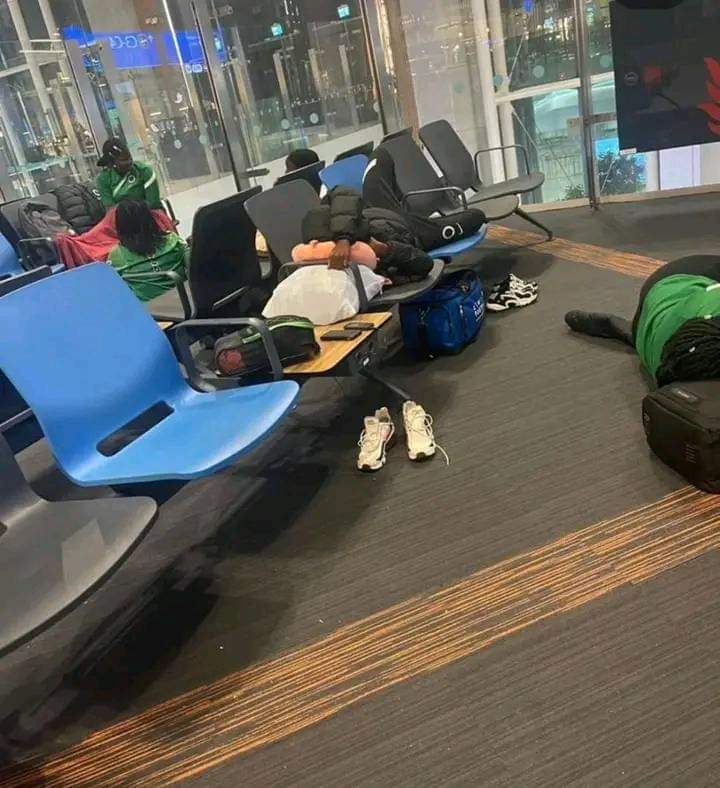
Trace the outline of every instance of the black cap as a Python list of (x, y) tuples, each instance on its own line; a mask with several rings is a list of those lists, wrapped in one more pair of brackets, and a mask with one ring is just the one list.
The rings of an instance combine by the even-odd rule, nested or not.
[(102, 155), (98, 162), (98, 167), (108, 167), (113, 165), (118, 158), (130, 157), (130, 153), (126, 144), (120, 138), (110, 138), (103, 143)]

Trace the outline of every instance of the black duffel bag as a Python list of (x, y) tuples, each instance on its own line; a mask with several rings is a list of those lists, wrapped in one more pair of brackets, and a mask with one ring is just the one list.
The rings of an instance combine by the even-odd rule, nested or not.
[(648, 444), (657, 456), (695, 486), (710, 493), (720, 493), (720, 380), (674, 383), (663, 387), (647, 395), (643, 402), (643, 421)]
[[(229, 377), (239, 377), (270, 371), (270, 364), (259, 332), (251, 325), (239, 330), (219, 338), (214, 345), (214, 353), (215, 367), (219, 375)], [(321, 352), (314, 333), (314, 324), (307, 318), (289, 315), (270, 318), (264, 322), (270, 331), (283, 366), (307, 360)]]

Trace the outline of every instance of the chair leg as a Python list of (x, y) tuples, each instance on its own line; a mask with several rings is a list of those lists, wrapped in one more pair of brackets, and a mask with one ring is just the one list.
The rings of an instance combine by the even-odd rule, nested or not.
[(544, 231), (547, 235), (549, 240), (553, 240), (554, 234), (550, 229), (525, 211), (519, 207), (514, 212), (523, 219), (538, 228)]
[(397, 397), (402, 402), (408, 401), (413, 399), (411, 395), (403, 389), (379, 374), (373, 369), (367, 368), (362, 370), (360, 374), (369, 379), (381, 385)]

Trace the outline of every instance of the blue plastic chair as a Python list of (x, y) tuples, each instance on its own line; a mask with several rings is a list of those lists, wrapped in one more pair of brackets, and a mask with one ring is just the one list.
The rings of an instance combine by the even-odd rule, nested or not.
[(338, 186), (343, 186), (354, 189), (362, 194), (363, 188), (363, 180), (365, 171), (369, 162), (368, 157), (363, 155), (356, 155), (338, 161), (324, 168), (320, 173), (320, 179), (327, 189), (330, 190)]
[(454, 256), (471, 249), (478, 245), (485, 240), (488, 229), (488, 225), (484, 224), (477, 233), (460, 240), (455, 241), (435, 249), (428, 253), (434, 258), (443, 260), (449, 262)]
[[(73, 482), (86, 486), (155, 481), (163, 479), (195, 479), (225, 468), (261, 442), (296, 404), (298, 384), (285, 380), (205, 394), (195, 390), (185, 381), (167, 338), (121, 278), (107, 264), (94, 264), (52, 276), (0, 298), (0, 336), (14, 336), (18, 341), (0, 343), (0, 366), (37, 416), (60, 467)], [(167, 416), (112, 456), (101, 453), (99, 445), (151, 409), (164, 403)]]
[(11, 276), (16, 276), (25, 272), (19, 261), (18, 256), (14, 248), (4, 235), (0, 234), (0, 278)]

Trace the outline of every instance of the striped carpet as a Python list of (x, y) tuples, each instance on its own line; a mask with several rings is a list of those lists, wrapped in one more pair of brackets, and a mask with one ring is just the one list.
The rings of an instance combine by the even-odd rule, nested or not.
[(537, 247), (536, 251), (553, 256), (562, 260), (587, 264), (627, 275), (644, 279), (660, 267), (664, 261), (636, 254), (558, 238), (548, 242), (545, 235), (513, 229), (493, 224), (489, 229), (487, 238), (492, 241), (506, 245), (530, 247)]
[(484, 569), (444, 589), (412, 599), (339, 629), (320, 641), (230, 675), (93, 734), (77, 746), (48, 759), (20, 764), (0, 774), (2, 788), (26, 786), (166, 785), (178, 783), (237, 756), (300, 731), (394, 685), (449, 665), (547, 618), (567, 612), (629, 584), (638, 584), (720, 546), (720, 499), (685, 487), (653, 503), (575, 532), (536, 549)]

